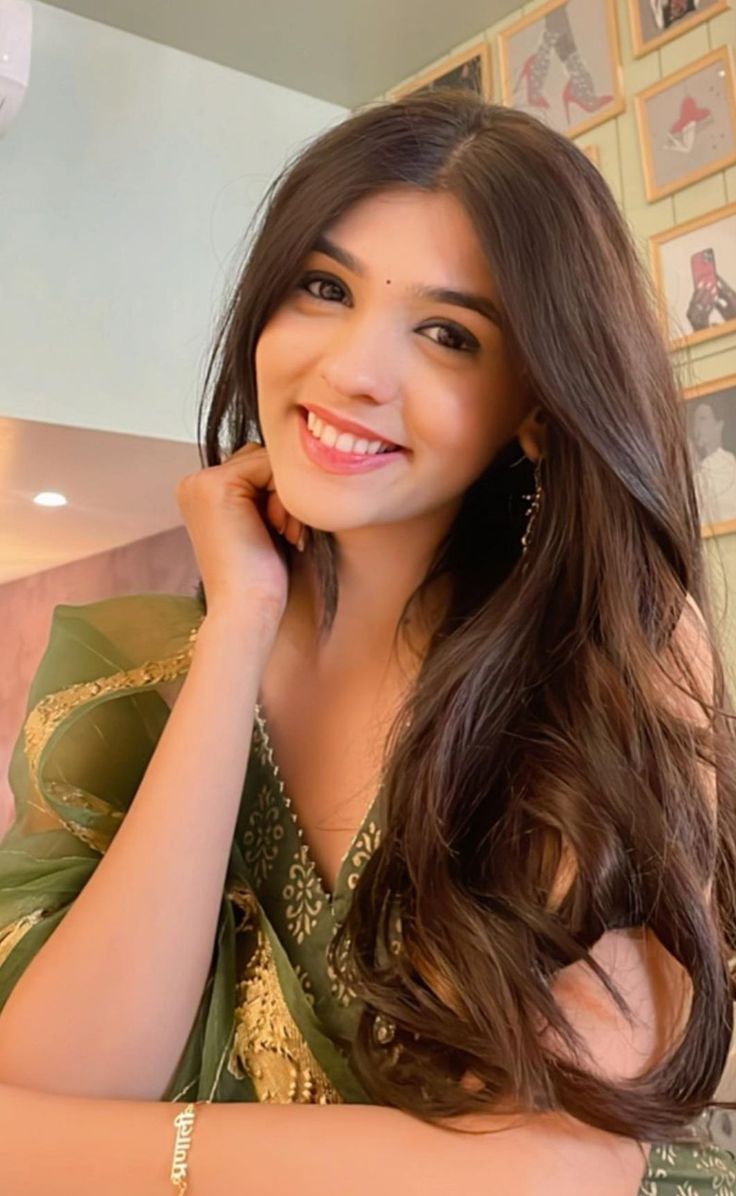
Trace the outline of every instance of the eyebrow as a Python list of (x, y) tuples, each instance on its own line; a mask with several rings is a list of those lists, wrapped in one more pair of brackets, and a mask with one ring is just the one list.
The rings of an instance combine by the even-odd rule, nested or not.
[[(416, 284), (409, 288), (409, 293), (416, 297), (429, 299), (438, 302), (463, 307), (476, 312), (490, 320), (499, 327), (503, 327), (503, 319), (499, 310), (491, 300), (484, 296), (453, 289), (424, 286)], [(364, 276), (366, 272), (365, 267), (353, 254), (331, 241), (326, 235), (322, 234), (317, 238), (312, 251), (323, 253), (333, 258), (355, 274)]]

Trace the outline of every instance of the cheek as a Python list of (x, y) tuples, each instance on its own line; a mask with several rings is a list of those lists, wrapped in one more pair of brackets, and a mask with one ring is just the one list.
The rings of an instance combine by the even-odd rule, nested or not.
[(417, 442), (429, 446), (444, 457), (454, 458), (462, 468), (477, 460), (484, 460), (495, 445), (505, 443), (513, 434), (517, 423), (505, 390), (475, 379), (470, 386), (454, 386), (451, 391), (431, 397), (425, 392), (413, 423)]
[(307, 364), (314, 351), (303, 328), (289, 318), (288, 313), (276, 313), (262, 331), (256, 346), (255, 357), (256, 376), (260, 387), (271, 387), (284, 384), (299, 376)]

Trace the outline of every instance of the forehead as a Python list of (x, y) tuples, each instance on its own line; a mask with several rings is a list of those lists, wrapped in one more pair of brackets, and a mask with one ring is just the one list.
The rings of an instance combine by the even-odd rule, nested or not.
[(391, 278), (392, 282), (471, 287), (495, 297), (494, 281), (481, 243), (469, 216), (462, 205), (454, 196), (444, 193), (428, 193), (412, 187), (387, 190), (367, 197), (354, 204), (324, 231), (331, 241), (348, 250), (365, 266), (369, 274), (381, 279)]

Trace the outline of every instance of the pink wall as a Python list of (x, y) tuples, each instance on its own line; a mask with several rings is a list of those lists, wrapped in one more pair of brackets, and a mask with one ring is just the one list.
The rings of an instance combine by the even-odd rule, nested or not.
[(198, 579), (196, 563), (186, 529), (178, 527), (118, 548), (17, 580), (0, 586), (0, 778), (0, 839), (14, 819), (14, 805), (7, 775), (11, 753), (23, 723), (29, 687), (48, 640), (52, 611), (55, 605), (84, 603), (127, 593), (162, 592), (193, 595)]

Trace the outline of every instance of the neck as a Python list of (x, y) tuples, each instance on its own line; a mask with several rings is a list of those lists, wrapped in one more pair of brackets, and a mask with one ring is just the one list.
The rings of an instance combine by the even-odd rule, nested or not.
[(397, 525), (392, 528), (367, 528), (336, 535), (338, 596), (337, 612), (329, 634), (320, 641), (318, 635), (321, 600), (316, 570), (308, 553), (295, 555), (284, 622), (286, 635), (296, 649), (303, 653), (317, 673), (327, 676), (369, 672), (403, 663), (404, 667), (416, 666), (426, 651), (433, 632), (447, 608), (451, 594), (451, 581), (445, 574), (432, 583), (423, 599), (411, 610), (394, 643), (394, 635), (405, 604), (425, 576), (438, 542), (436, 527), (433, 536), (414, 537), (410, 546)]

